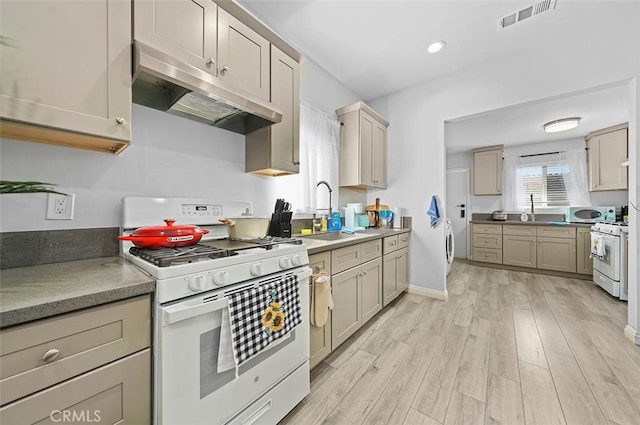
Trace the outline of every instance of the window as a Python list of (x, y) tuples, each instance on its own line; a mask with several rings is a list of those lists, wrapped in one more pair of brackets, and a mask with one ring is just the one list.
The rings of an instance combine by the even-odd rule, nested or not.
[(570, 172), (568, 164), (529, 164), (517, 166), (516, 170), (518, 205), (529, 205), (532, 194), (535, 207), (548, 207), (569, 206), (569, 200), (565, 183), (565, 178)]
[(550, 154), (536, 154), (520, 156), (506, 154), (503, 163), (503, 187), (502, 204), (504, 211), (515, 212), (528, 210), (531, 205), (531, 195), (533, 195), (534, 207), (539, 208), (561, 208), (567, 206), (590, 206), (591, 202), (588, 190), (585, 149), (581, 148)]

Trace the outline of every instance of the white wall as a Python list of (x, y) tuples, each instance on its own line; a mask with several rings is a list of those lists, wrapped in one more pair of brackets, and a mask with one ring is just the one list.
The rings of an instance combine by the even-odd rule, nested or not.
[[(513, 156), (528, 155), (551, 152), (564, 151), (574, 149), (585, 148), (585, 142), (583, 138), (575, 138), (551, 142), (547, 142), (513, 146), (505, 146), (503, 154)], [(592, 206), (612, 206), (619, 207), (628, 203), (628, 190), (617, 190), (613, 191), (589, 192)], [(474, 196), (472, 193), (474, 189), (470, 186), (471, 195), (470, 200), (470, 211), (473, 213), (488, 213), (498, 210), (502, 210), (502, 196)], [(470, 151), (461, 153), (447, 155), (446, 160), (446, 169), (465, 167), (469, 167), (472, 171), (473, 157), (473, 153)], [(565, 208), (550, 208), (548, 209), (539, 209), (538, 213), (563, 213)], [(514, 213), (520, 211), (508, 211)]]
[[(74, 221), (45, 221), (46, 194), (3, 195), (0, 199), (0, 231), (11, 231), (107, 227), (120, 226), (120, 201), (123, 196), (178, 196), (211, 197), (216, 199), (253, 201), (256, 214), (269, 214), (277, 197), (284, 197), (296, 206), (302, 202), (302, 180), (300, 175), (271, 178), (244, 173), (244, 136), (133, 104), (132, 129), (132, 145), (119, 156), (42, 144), (0, 139), (0, 177), (4, 180), (35, 180), (54, 183), (64, 192), (76, 194)], [(332, 115), (335, 109), (358, 100), (357, 96), (312, 61), (303, 61), (301, 69), (301, 99)]]
[[(430, 228), (426, 213), (431, 195), (445, 196), (445, 143), (444, 121), (607, 84), (631, 79), (640, 76), (640, 68), (636, 52), (640, 51), (640, 28), (637, 24), (640, 13), (640, 2), (616, 3), (622, 11), (615, 16), (615, 30), (600, 31), (595, 27), (567, 33), (565, 38), (541, 45), (538, 51), (534, 48), (496, 62), (487, 63), (370, 102), (371, 106), (392, 122), (388, 131), (388, 189), (384, 195), (386, 203), (402, 205), (414, 216), (410, 260), (410, 281), (414, 285), (436, 291), (446, 291), (444, 257), (444, 229), (442, 223), (435, 229)], [(603, 3), (589, 6), (602, 8), (604, 17), (607, 5)], [(376, 196), (371, 192), (369, 200)], [(635, 175), (631, 182), (636, 185)]]

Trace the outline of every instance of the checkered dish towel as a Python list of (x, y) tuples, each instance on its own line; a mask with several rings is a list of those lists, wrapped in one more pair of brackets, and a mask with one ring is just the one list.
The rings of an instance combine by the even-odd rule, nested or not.
[(218, 372), (223, 372), (232, 368), (236, 368), (269, 345), (277, 345), (283, 337), (288, 337), (292, 329), (302, 322), (302, 313), (300, 301), (299, 283), (297, 276), (287, 276), (278, 281), (226, 295), (229, 299), (228, 314), (223, 311), (218, 362)]

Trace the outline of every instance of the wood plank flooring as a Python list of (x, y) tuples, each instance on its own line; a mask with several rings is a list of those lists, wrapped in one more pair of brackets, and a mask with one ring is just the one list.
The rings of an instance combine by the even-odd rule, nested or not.
[(457, 260), (448, 279), (449, 300), (445, 302), (404, 293), (323, 361), (311, 372), (311, 392), (279, 425), (345, 424), (362, 425), (447, 425), (451, 424), (490, 425), (574, 425), (603, 424), (640, 425), (640, 347), (634, 345), (623, 335), (628, 305), (613, 298), (589, 281), (479, 267)]

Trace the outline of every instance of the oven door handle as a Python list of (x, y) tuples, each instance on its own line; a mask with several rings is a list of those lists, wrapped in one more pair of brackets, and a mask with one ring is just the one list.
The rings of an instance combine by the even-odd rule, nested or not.
[(228, 298), (223, 298), (217, 300), (203, 303), (199, 303), (195, 305), (176, 304), (168, 307), (163, 307), (163, 322), (165, 326), (177, 323), (191, 318), (227, 308), (228, 308)]

